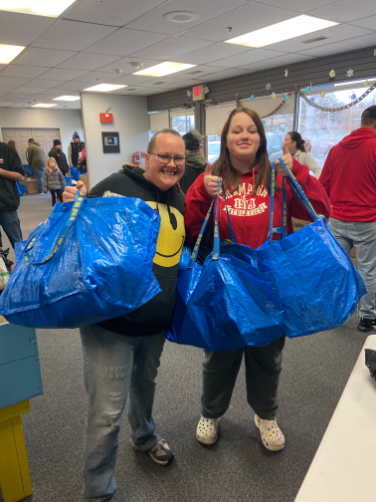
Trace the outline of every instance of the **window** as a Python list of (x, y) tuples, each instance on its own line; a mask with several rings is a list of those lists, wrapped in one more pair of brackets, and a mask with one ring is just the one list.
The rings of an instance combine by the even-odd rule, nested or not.
[(182, 136), (186, 134), (190, 129), (194, 129), (195, 127), (195, 118), (193, 114), (186, 114), (182, 113), (178, 115), (173, 114), (171, 117), (171, 128), (177, 131)]
[(220, 135), (208, 135), (208, 153), (207, 158), (209, 163), (213, 164), (214, 161), (218, 159), (220, 155), (221, 137)]
[[(325, 112), (317, 109), (308, 104), (305, 100), (299, 97), (299, 105), (298, 130), (304, 139), (309, 141), (311, 145), (311, 154), (319, 165), (323, 167), (326, 157), (331, 147), (337, 143), (352, 131), (360, 127), (361, 115), (364, 110), (370, 106), (376, 104), (376, 92), (372, 91), (364, 100), (349, 108), (338, 112)], [(334, 85), (328, 88), (313, 89), (308, 96), (310, 100), (313, 99), (316, 104), (330, 108), (343, 106), (360, 97), (368, 89), (357, 83), (353, 83), (345, 88)], [(321, 92), (325, 92), (325, 97), (320, 96)]]

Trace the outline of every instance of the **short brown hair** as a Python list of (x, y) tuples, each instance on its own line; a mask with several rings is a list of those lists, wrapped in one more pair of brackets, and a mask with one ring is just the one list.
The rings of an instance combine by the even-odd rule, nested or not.
[(232, 192), (238, 189), (240, 176), (239, 172), (232, 166), (228, 149), (226, 145), (226, 141), (232, 118), (239, 113), (245, 113), (254, 121), (260, 137), (260, 145), (257, 152), (254, 165), (250, 165), (250, 169), (258, 164), (258, 172), (256, 176), (255, 185), (253, 193), (255, 194), (263, 182), (266, 189), (270, 192), (271, 176), (271, 164), (268, 157), (267, 150), (267, 140), (262, 122), (258, 114), (252, 109), (243, 107), (236, 108), (230, 113), (229, 117), (224, 125), (221, 135), (221, 143), (220, 156), (214, 164), (212, 169), (213, 175), (220, 176), (224, 174), (224, 182), (226, 190), (231, 186)]
[(153, 149), (154, 149), (157, 137), (163, 134), (168, 134), (179, 137), (183, 142), (184, 144), (184, 141), (181, 136), (178, 132), (172, 129), (167, 128), (159, 131), (154, 134), (150, 140), (148, 144), (147, 151), (148, 153), (152, 153)]
[(373, 105), (363, 111), (361, 118), (361, 125), (369, 126), (370, 125), (374, 124), (376, 121), (376, 105)]

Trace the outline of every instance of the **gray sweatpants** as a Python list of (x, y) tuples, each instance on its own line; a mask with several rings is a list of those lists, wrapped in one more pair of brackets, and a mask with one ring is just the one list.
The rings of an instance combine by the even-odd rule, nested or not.
[(366, 286), (367, 294), (362, 297), (360, 301), (360, 308), (359, 313), (361, 318), (375, 318), (376, 314), (375, 305), (376, 283), (376, 222), (353, 222), (338, 220), (330, 217), (329, 224), (331, 229), (337, 241), (343, 248), (348, 255), (355, 245), (358, 265), (358, 270)]
[(260, 418), (267, 419), (275, 419), (277, 408), (277, 391), (282, 362), (282, 352), (285, 342), (285, 335), (263, 347), (249, 347), (239, 350), (220, 352), (205, 351), (205, 359), (203, 365), (203, 380), (202, 415), (207, 418), (220, 418), (228, 409), (244, 353), (246, 375), (247, 399), (249, 404)]

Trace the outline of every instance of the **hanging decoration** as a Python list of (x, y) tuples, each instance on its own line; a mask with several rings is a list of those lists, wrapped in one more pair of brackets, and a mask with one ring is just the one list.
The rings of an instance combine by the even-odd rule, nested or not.
[(285, 69), (284, 72), (284, 77), (287, 78), (288, 77), (288, 73), (289, 73), (288, 69)]
[(255, 96), (253, 95), (251, 95), (249, 99), (252, 101), (256, 100), (255, 99)]
[(369, 86), (369, 82), (367, 79), (363, 84), (364, 88), (365, 87)]
[(312, 105), (314, 102), (314, 98), (312, 98), (309, 100)]
[(321, 98), (324, 98), (325, 96), (325, 92), (321, 92), (320, 95)]
[(283, 97), (285, 101), (286, 100), (289, 98), (289, 97), (287, 93), (286, 94), (285, 93)]
[(351, 100), (354, 100), (352, 101), (356, 100), (356, 96), (357, 97), (355, 93), (354, 92), (351, 96)]
[(334, 81), (336, 73), (335, 72), (333, 68), (329, 73), (329, 82), (330, 82)]
[[(275, 114), (282, 108), (284, 104), (290, 102), (290, 97), (295, 91), (294, 87), (293, 89), (290, 90), (289, 93), (285, 94), (284, 98), (282, 102), (271, 112), (270, 113), (260, 117), (262, 119), (264, 119), (270, 117)], [(286, 99), (285, 97), (286, 95), (287, 97)]]
[(274, 99), (276, 98), (276, 94), (274, 91), (271, 95), (271, 98)]
[(311, 102), (309, 98), (303, 93), (303, 91), (296, 86), (295, 87), (296, 92), (309, 104), (315, 108), (326, 112), (335, 112), (342, 111), (351, 107), (360, 102), (367, 97), (370, 93), (371, 92), (376, 89), (376, 83), (375, 83), (364, 93), (358, 98), (349, 103), (349, 104), (339, 107), (332, 108), (328, 107), (324, 107)]
[(309, 86), (304, 90), (308, 93), (311, 91), (311, 87)]
[(351, 68), (347, 71), (347, 77), (350, 78), (353, 76), (354, 72)]
[(270, 90), (271, 88), (271, 84), (268, 82), (265, 86), (266, 90)]

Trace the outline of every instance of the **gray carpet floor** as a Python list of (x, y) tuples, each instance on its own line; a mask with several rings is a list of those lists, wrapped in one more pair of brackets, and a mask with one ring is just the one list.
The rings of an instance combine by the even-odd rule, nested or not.
[[(174, 448), (175, 460), (169, 467), (159, 467), (146, 455), (134, 452), (129, 443), (129, 429), (126, 410), (123, 417), (118, 458), (115, 474), (119, 485), (115, 502), (274, 502), (293, 502), (344, 388), (367, 335), (356, 331), (357, 317), (353, 317), (345, 326), (332, 331), (287, 341), (284, 353), (284, 366), (280, 384), (278, 421), (286, 437), (286, 448), (279, 453), (268, 452), (261, 444), (259, 433), (253, 423), (253, 413), (247, 404), (243, 366), (240, 373), (229, 410), (221, 421), (219, 442), (211, 447), (204, 447), (195, 440), (195, 431), (200, 412), (202, 350), (166, 343), (159, 372), (154, 415), (158, 432)], [(83, 451), (86, 407), (87, 401), (83, 384), (82, 353), (78, 330), (37, 330), (44, 394), (31, 400), (31, 412), (22, 417), (34, 492), (25, 502), (81, 502)], [(19, 212), (24, 237), (49, 214), (51, 207), (49, 194), (23, 196)]]

